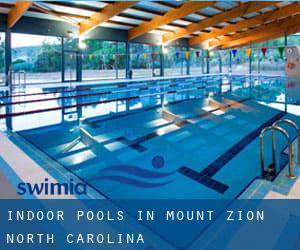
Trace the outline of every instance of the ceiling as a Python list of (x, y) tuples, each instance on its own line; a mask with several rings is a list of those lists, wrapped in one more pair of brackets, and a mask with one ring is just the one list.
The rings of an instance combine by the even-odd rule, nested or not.
[(33, 2), (26, 5), (22, 2), (0, 1), (0, 13), (7, 14), (13, 25), (23, 16), (64, 21), (79, 27), (80, 33), (91, 32), (96, 27), (105, 27), (115, 29), (128, 30), (128, 39), (131, 40), (147, 33), (160, 35), (163, 43), (167, 44), (180, 38), (188, 38), (190, 46), (199, 45), (208, 48), (223, 48), (244, 46), (252, 43), (259, 42), (281, 36), (287, 33), (294, 33), (299, 32), (300, 22), (300, 2), (276, 2), (268, 1), (264, 2), (232, 1), (202, 2), (180, 1), (148, 1), (126, 2), (96, 1), (45, 1)]

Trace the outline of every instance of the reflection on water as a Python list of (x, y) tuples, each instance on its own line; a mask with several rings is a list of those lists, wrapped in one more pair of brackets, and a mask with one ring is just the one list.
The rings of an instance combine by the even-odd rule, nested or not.
[[(110, 117), (117, 114), (131, 112), (161, 105), (177, 101), (198, 98), (202, 98), (213, 93), (223, 93), (231, 91), (232, 94), (245, 97), (252, 97), (273, 107), (300, 115), (299, 104), (300, 106), (300, 80), (280, 77), (250, 76), (227, 75), (229, 76), (211, 76), (195, 77), (179, 79), (170, 79), (144, 82), (146, 81), (137, 82), (130, 84), (103, 86), (87, 86), (68, 88), (27, 88), (25, 92), (11, 95), (7, 92), (0, 92), (0, 124), (0, 130), (10, 129), (17, 131), (42, 127), (69, 122), (77, 122), (82, 118), (89, 118), (102, 116), (103, 118)], [(4, 117), (5, 114), (17, 114), (17, 116)], [(31, 113), (37, 110), (43, 110), (48, 112)]]

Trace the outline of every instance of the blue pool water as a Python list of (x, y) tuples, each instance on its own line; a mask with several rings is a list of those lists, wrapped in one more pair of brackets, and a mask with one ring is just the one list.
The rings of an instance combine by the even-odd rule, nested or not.
[[(93, 86), (80, 87), (63, 92), (59, 89), (39, 90), (42, 94), (2, 98), (1, 113), (9, 125), (29, 142), (106, 197), (111, 198), (235, 198), (256, 178), (260, 176), (259, 133), (265, 127), (282, 118), (289, 118), (300, 124), (300, 117), (258, 103), (255, 99), (263, 101), (270, 95), (274, 100), (283, 94), (282, 82), (281, 78), (273, 78), (259, 79), (238, 76), (229, 78), (215, 76), (210, 78), (191, 78), (154, 82), (137, 82), (131, 85)], [(278, 148), (279, 153), (285, 148), (286, 142), (278, 135)], [(282, 154), (278, 154), (278, 170), (287, 163)], [(266, 147), (267, 166), (271, 157), (270, 147)], [(266, 139), (266, 145), (270, 145), (270, 135)], [(285, 128), (294, 136), (292, 128)], [(13, 117), (4, 117), (11, 112)], [(30, 113), (38, 109), (39, 113)]]

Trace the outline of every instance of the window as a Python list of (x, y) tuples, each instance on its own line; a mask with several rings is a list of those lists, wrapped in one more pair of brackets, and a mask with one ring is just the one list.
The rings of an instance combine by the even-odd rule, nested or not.
[(55, 37), (35, 35), (24, 34), (18, 33), (12, 33), (12, 58), (13, 80), (13, 84), (31, 83), (35, 83), (56, 82), (61, 81), (61, 38)]
[(220, 55), (218, 51), (209, 51), (209, 73), (220, 73)]
[[(257, 44), (253, 47), (255, 47), (252, 51), (252, 73), (256, 73), (268, 75), (283, 75), (285, 70), (285, 59), (283, 53), (281, 56), (280, 49), (278, 48), (284, 47), (284, 37), (280, 37), (282, 38), (275, 39), (267, 42)], [(266, 48), (266, 52), (265, 57), (262, 52), (262, 48)]]
[(186, 48), (180, 47), (168, 47), (167, 50), (167, 54), (166, 52), (165, 57), (164, 64), (165, 62), (165, 67), (164, 71), (166, 76), (182, 75), (186, 75), (187, 71), (187, 63), (185, 52), (186, 52)]
[(161, 55), (160, 46), (154, 46), (145, 44), (135, 43), (131, 43), (130, 46), (130, 69), (132, 70), (134, 79), (135, 78), (140, 77), (145, 77), (160, 76), (161, 72), (160, 71), (160, 64), (161, 62), (160, 57)]
[(131, 43), (130, 46), (130, 69), (132, 70), (133, 74), (133, 78), (142, 77), (152, 77), (153, 74), (152, 69), (152, 61), (151, 63), (152, 58), (151, 57), (152, 53), (152, 49), (150, 45), (135, 43)]
[(116, 79), (117, 77), (116, 72), (117, 74), (117, 42), (111, 41), (104, 41), (93, 39), (89, 39), (84, 41), (86, 48), (82, 50), (82, 80), (107, 79)]
[(193, 49), (191, 49), (190, 52), (190, 74), (193, 75), (198, 74), (202, 74), (203, 72), (203, 53), (201, 50)]
[(245, 48), (242, 48), (238, 49), (235, 58), (233, 55), (232, 58), (232, 73), (237, 74), (249, 74), (249, 59), (247, 54), (245, 50)]
[(0, 33), (0, 85), (4, 85), (5, 83), (5, 33)]
[(117, 77), (118, 79), (122, 79), (126, 77), (126, 44), (123, 42), (118, 42), (117, 45), (117, 55), (116, 59), (117, 63)]
[(260, 72), (261, 74), (276, 75), (283, 75), (285, 70), (285, 59), (282, 57), (281, 56), (279, 51), (278, 48), (274, 47), (276, 48), (267, 48), (266, 56), (264, 57), (262, 54), (262, 52), (260, 52), (261, 56), (260, 57), (261, 63)]
[(223, 51), (219, 51), (220, 55), (221, 71), (223, 73), (227, 73), (231, 72), (230, 63), (230, 52), (231, 54), (230, 50), (221, 50)]
[(295, 35), (291, 35), (287, 37), (287, 45), (290, 46), (300, 45), (300, 34), (293, 34)]

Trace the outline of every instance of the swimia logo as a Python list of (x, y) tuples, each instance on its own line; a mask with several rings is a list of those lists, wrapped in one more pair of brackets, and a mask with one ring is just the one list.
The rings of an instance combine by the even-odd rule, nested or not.
[(17, 193), (20, 195), (30, 194), (31, 195), (42, 195), (40, 194), (49, 195), (83, 195), (87, 193), (87, 185), (83, 183), (74, 183), (74, 181), (72, 178), (68, 181), (70, 182), (58, 183), (50, 183), (47, 177), (46, 179), (45, 177), (44, 182), (38, 184), (26, 183), (22, 182), (18, 184), (17, 189)]

